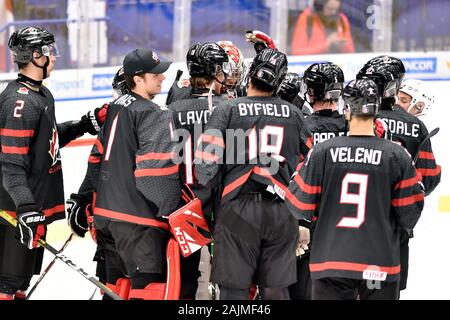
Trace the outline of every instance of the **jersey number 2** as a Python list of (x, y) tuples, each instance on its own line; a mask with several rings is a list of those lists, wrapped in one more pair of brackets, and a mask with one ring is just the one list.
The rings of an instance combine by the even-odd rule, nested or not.
[[(337, 225), (337, 227), (350, 228), (359, 228), (365, 220), (366, 208), (367, 193), (368, 181), (368, 175), (362, 174), (351, 173), (347, 173), (344, 178), (342, 182), (340, 201), (341, 204), (353, 204), (357, 206), (357, 213), (356, 217), (343, 217)], [(355, 184), (359, 185), (359, 189), (358, 193), (349, 193), (348, 190), (350, 184)]]
[(19, 112), (24, 108), (24, 101), (22, 100), (18, 100), (15, 105), (14, 112), (13, 116), (17, 118), (21, 118), (22, 116), (23, 115)]

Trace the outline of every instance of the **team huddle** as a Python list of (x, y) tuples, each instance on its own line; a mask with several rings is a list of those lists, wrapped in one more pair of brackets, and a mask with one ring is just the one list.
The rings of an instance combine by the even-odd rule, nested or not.
[[(182, 79), (180, 71), (168, 94), (165, 107), (151, 101), (159, 93), (171, 62), (162, 62), (153, 50), (137, 49), (127, 54), (113, 81), (114, 100), (90, 112), (78, 121), (56, 124), (53, 95), (41, 82), (52, 72), (56, 54), (55, 38), (46, 29), (29, 27), (16, 31), (10, 38), (9, 47), (19, 68), (19, 78), (11, 82), (0, 96), (1, 182), (0, 210), (17, 220), (16, 228), (0, 221), (0, 300), (25, 299), (32, 276), (41, 272), (43, 249), (38, 244), (45, 237), (47, 224), (66, 216), (72, 232), (83, 238), (88, 231), (97, 244), (97, 278), (120, 298), (149, 300), (210, 298), (223, 300), (398, 299), (407, 282), (409, 242), (424, 205), (424, 197), (430, 194), (440, 182), (441, 170), (434, 157), (428, 130), (420, 118), (435, 101), (423, 82), (404, 78), (405, 69), (401, 59), (383, 55), (369, 60), (353, 79), (345, 79), (343, 71), (332, 62), (314, 63), (301, 76), (288, 71), (288, 57), (278, 50), (269, 36), (259, 31), (248, 31), (245, 38), (254, 45), (256, 55), (248, 68), (239, 49), (230, 41), (196, 43), (189, 48), (186, 57), (189, 79)], [(59, 148), (87, 132), (98, 137), (90, 153), (87, 172), (80, 188), (65, 203)], [(211, 266), (211, 271), (200, 270), (201, 263)], [(111, 299), (107, 291), (102, 299)]]

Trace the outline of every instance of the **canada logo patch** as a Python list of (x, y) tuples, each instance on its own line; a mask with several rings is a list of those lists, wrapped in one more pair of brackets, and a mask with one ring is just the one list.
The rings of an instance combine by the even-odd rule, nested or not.
[(29, 89), (25, 87), (22, 87), (18, 89), (17, 93), (22, 94), (28, 95), (29, 93)]

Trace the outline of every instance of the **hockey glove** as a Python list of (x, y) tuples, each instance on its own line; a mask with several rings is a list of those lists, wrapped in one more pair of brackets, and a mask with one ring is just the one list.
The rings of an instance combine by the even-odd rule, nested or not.
[(68, 223), (72, 231), (78, 236), (83, 238), (88, 230), (89, 232), (88, 214), (87, 212), (90, 208), (90, 201), (85, 197), (81, 195), (77, 194), (71, 194), (71, 197), (66, 201), (67, 207), (67, 217)]
[(17, 216), (16, 237), (18, 240), (30, 250), (39, 247), (38, 241), (45, 236), (46, 230), (44, 223), (45, 221), (45, 215), (41, 211), (37, 210), (36, 205), (28, 205), (17, 208)]
[(108, 102), (101, 107), (89, 112), (81, 118), (81, 122), (85, 128), (85, 132), (87, 132), (91, 134), (92, 135), (97, 135), (103, 125), (105, 121), (109, 106)]
[(249, 42), (254, 43), (254, 47), (257, 54), (258, 53), (267, 48), (277, 49), (271, 37), (265, 33), (258, 30), (249, 30), (247, 31), (246, 32), (246, 41)]
[(308, 245), (310, 241), (310, 231), (309, 229), (302, 226), (299, 226), (299, 237), (296, 251), (296, 255), (297, 257), (301, 257), (308, 249)]

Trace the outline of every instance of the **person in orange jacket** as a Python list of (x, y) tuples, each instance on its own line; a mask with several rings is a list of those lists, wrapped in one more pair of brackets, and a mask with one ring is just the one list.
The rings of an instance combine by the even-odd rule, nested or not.
[(355, 52), (354, 46), (351, 34), (350, 25), (348, 19), (340, 10), (341, 0), (315, 0), (312, 8), (306, 8), (299, 16), (292, 37), (291, 54), (296, 55), (318, 54), (329, 53), (351, 53)]

